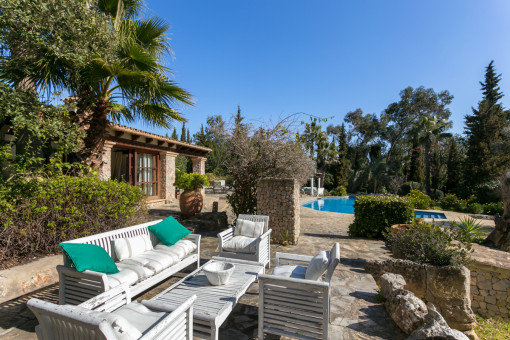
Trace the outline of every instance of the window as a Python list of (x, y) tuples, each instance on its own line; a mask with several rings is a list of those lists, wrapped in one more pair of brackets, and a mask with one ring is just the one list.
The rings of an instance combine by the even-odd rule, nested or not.
[(135, 176), (136, 183), (134, 184), (138, 186), (149, 196), (158, 196), (158, 163), (159, 159), (157, 154), (144, 153), (140, 153), (136, 152), (135, 154), (136, 156), (135, 171), (136, 177)]

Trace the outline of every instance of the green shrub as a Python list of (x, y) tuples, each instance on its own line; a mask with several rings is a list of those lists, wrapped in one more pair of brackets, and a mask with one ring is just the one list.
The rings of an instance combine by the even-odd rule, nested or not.
[(407, 198), (383, 196), (358, 196), (354, 204), (355, 216), (354, 223), (349, 226), (349, 235), (354, 236), (369, 237), (367, 238), (381, 237), (384, 231), (394, 224), (399, 224), (408, 223), (412, 221), (414, 217), (414, 210), (412, 202)]
[(444, 192), (438, 189), (433, 189), (430, 194), (430, 197), (434, 200), (440, 202), (444, 197)]
[(459, 203), (459, 198), (454, 194), (447, 194), (443, 199), (440, 204), (441, 208), (447, 210), (455, 210), (460, 206), (463, 204)]
[(484, 210), (483, 211), (483, 206), (479, 203), (472, 203), (467, 206), (467, 212), (469, 213), (478, 214), (482, 214)]
[(174, 184), (178, 188), (186, 190), (194, 190), (202, 188), (205, 186), (209, 186), (209, 180), (207, 176), (208, 175), (204, 175), (196, 173), (186, 173), (182, 172), (177, 175), (176, 180)]
[(420, 209), (430, 209), (431, 203), (432, 201), (430, 197), (424, 193), (418, 190), (411, 190), (408, 195), (404, 196), (410, 199), (413, 203), (415, 208)]
[(329, 191), (328, 195), (331, 196), (347, 196), (347, 192), (345, 187), (344, 186), (340, 186), (338, 187), (330, 191)]
[(427, 223), (420, 223), (409, 229), (401, 229), (385, 234), (388, 244), (392, 251), (394, 257), (401, 259), (409, 260), (423, 264), (427, 264), (440, 266), (468, 264), (468, 251), (461, 244), (453, 242), (453, 232), (449, 230), (443, 230), (440, 226)]
[(495, 215), (498, 214), (501, 216), (503, 215), (504, 211), (504, 209), (503, 202), (496, 202), (494, 203), (487, 203), (482, 206), (483, 210), (483, 214), (491, 215)]
[(423, 189), (422, 185), (418, 182), (414, 182), (410, 181), (412, 182), (407, 182), (403, 184), (402, 185), (400, 188), (398, 193), (400, 196), (404, 196), (411, 192), (411, 190), (421, 190)]
[(54, 179), (38, 180), (31, 180), (17, 186), (18, 193), (24, 193), (16, 201), (12, 201), (8, 196), (0, 197), (0, 264), (3, 268), (8, 260), (30, 259), (38, 255), (54, 254), (60, 252), (59, 243), (64, 241), (125, 227), (145, 221), (147, 211), (145, 207), (145, 195), (140, 188), (124, 183), (113, 181), (103, 181), (95, 177), (59, 177)]

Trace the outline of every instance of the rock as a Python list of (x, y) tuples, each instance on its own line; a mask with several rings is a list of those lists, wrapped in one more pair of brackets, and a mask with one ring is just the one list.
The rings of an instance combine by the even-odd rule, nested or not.
[(387, 300), (392, 296), (394, 291), (401, 289), (407, 284), (402, 275), (390, 273), (386, 273), (381, 276), (379, 280), (381, 288), (381, 293)]
[(407, 290), (400, 289), (395, 291), (394, 295), (385, 302), (385, 305), (390, 315), (399, 328), (405, 333), (409, 334), (425, 324), (427, 313), (427, 307), (423, 301), (415, 296), (413, 293)]
[(428, 310), (428, 314), (426, 318), (427, 324), (422, 327), (417, 329), (409, 336), (407, 340), (421, 340), (425, 339), (442, 340), (469, 340), (470, 338), (466, 335), (460, 331), (451, 329), (441, 315), (436, 309), (432, 303), (427, 304)]

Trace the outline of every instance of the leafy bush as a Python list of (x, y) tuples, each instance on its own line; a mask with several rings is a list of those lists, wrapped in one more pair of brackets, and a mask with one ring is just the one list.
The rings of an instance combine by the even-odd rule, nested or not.
[(442, 209), (462, 212), (467, 210), (468, 203), (467, 200), (462, 199), (458, 198), (455, 194), (447, 194), (440, 204)]
[(424, 193), (418, 190), (411, 190), (408, 195), (405, 196), (410, 199), (413, 203), (415, 208), (420, 209), (430, 209), (431, 203), (432, 201), (430, 197)]
[(433, 189), (430, 194), (430, 196), (433, 200), (437, 201), (441, 201), (444, 197), (444, 192), (438, 189)]
[(482, 206), (484, 215), (485, 214), (492, 215), (498, 214), (501, 216), (503, 215), (504, 211), (504, 209), (503, 202), (496, 202), (494, 203), (487, 203)]
[(384, 196), (358, 196), (354, 204), (355, 214), (355, 218), (354, 223), (349, 226), (349, 235), (373, 238), (382, 236), (383, 231), (386, 231), (392, 224), (403, 224), (411, 222), (414, 217), (414, 212), (413, 203), (408, 198)]
[(421, 184), (417, 182), (414, 182), (410, 181), (412, 182), (407, 182), (403, 184), (402, 185), (400, 188), (398, 193), (400, 196), (404, 196), (410, 193), (412, 189), (413, 190), (422, 190), (423, 188)]
[(0, 265), (5, 268), (7, 261), (32, 258), (37, 255), (53, 254), (60, 251), (58, 244), (64, 241), (132, 225), (143, 221), (146, 215), (145, 202), (145, 194), (138, 188), (125, 183), (113, 181), (102, 181), (95, 177), (66, 177), (62, 176), (54, 179), (34, 180), (28, 180), (24, 183), (20, 183), (16, 188), (17, 200), (12, 200), (13, 195), (5, 195), (0, 198)]
[(330, 196), (347, 196), (347, 192), (345, 187), (344, 186), (340, 186), (335, 189), (330, 191), (328, 194)]
[(468, 213), (478, 214), (482, 214), (483, 212), (483, 206), (479, 203), (473, 203), (468, 205), (466, 210), (467, 210)]
[(186, 190), (194, 190), (202, 188), (205, 186), (209, 186), (209, 180), (207, 176), (202, 174), (194, 173), (186, 173), (182, 172), (177, 175), (176, 180), (174, 184), (178, 188)]
[(486, 236), (487, 228), (481, 225), (475, 218), (469, 217), (463, 217), (459, 219), (459, 222), (454, 222), (452, 226), (454, 232), (458, 233), (455, 238), (460, 241), (466, 243), (479, 242), (483, 241)]
[(402, 228), (385, 234), (388, 244), (392, 251), (394, 257), (424, 264), (428, 264), (440, 266), (468, 264), (468, 250), (458, 243), (454, 245), (453, 238), (454, 233), (449, 230), (443, 230), (440, 226), (427, 223), (420, 223), (411, 228), (406, 229)]

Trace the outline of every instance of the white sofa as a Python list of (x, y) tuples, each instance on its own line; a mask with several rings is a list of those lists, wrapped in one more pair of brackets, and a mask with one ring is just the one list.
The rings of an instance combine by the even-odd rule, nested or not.
[[(69, 241), (65, 243), (77, 243), (94, 244), (102, 247), (116, 263), (120, 272), (111, 275), (89, 270), (77, 272), (64, 254), (64, 266), (57, 266), (59, 277), (59, 303), (77, 305), (117, 286), (125, 284), (129, 286), (130, 293), (133, 297), (143, 292), (192, 264), (200, 265), (200, 235), (190, 234), (176, 244), (182, 243), (187, 250), (182, 256), (174, 260), (169, 260), (167, 253), (169, 247), (162, 245), (157, 237), (148, 230), (148, 226), (162, 222), (158, 220), (142, 224), (90, 236)], [(150, 259), (141, 263), (140, 255), (131, 260), (118, 261), (112, 242), (117, 239), (134, 237), (147, 234), (154, 249), (142, 254), (144, 259)]]

